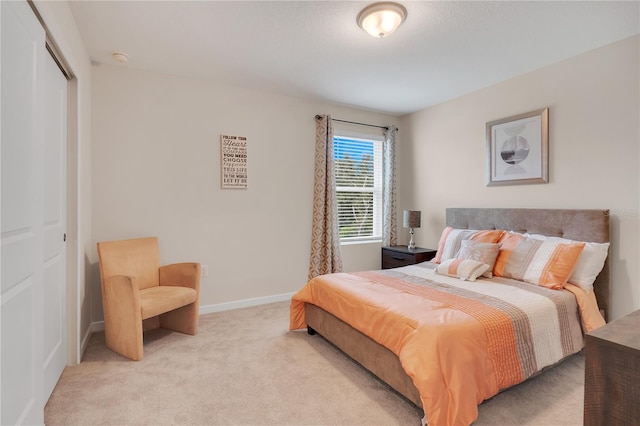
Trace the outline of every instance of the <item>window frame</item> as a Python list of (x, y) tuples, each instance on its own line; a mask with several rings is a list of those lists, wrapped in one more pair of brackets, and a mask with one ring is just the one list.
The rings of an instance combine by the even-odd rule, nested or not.
[[(336, 195), (340, 192), (371, 192), (373, 195), (373, 231), (371, 236), (345, 237), (340, 237), (340, 245), (346, 245), (372, 243), (378, 243), (382, 242), (383, 236), (383, 184), (383, 152), (384, 136), (370, 133), (347, 131), (334, 129), (334, 158), (332, 158), (335, 173), (336, 168), (335, 157), (335, 138), (348, 139), (373, 143), (373, 148), (374, 156), (373, 160), (374, 166), (374, 186), (370, 191), (366, 190), (361, 187), (343, 187), (336, 185)], [(338, 228), (340, 220), (338, 216)]]

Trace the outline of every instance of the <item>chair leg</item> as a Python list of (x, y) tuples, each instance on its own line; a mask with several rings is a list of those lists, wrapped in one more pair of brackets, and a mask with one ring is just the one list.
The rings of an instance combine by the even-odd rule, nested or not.
[(198, 304), (195, 302), (160, 315), (160, 327), (180, 332), (191, 335), (196, 335), (199, 315)]
[(153, 317), (142, 320), (143, 332), (160, 328), (160, 322), (159, 317), (155, 316), (157, 317)]

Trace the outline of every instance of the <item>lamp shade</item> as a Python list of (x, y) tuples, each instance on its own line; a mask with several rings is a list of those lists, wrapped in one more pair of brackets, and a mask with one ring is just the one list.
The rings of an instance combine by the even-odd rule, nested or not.
[(403, 217), (403, 228), (419, 228), (421, 224), (421, 211), (404, 210)]
[(391, 34), (403, 23), (406, 18), (407, 12), (405, 8), (401, 5), (393, 2), (381, 2), (372, 4), (364, 8), (359, 14), (357, 18), (358, 25), (371, 35), (375, 37), (383, 38)]

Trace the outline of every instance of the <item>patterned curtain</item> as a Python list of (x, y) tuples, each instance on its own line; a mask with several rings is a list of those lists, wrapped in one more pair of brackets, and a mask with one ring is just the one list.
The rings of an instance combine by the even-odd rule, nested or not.
[(398, 128), (390, 124), (384, 131), (383, 160), (383, 246), (397, 245), (396, 226), (396, 170), (395, 147), (395, 138)]
[(315, 174), (314, 179), (314, 197), (312, 235), (311, 254), (309, 270), (309, 279), (325, 273), (342, 272), (342, 262), (338, 229), (336, 190), (333, 158), (334, 154), (333, 139), (333, 129), (330, 115), (316, 116)]

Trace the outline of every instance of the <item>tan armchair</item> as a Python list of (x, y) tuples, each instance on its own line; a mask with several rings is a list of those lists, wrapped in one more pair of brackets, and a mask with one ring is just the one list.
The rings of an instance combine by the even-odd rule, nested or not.
[(115, 352), (136, 361), (143, 359), (143, 331), (159, 327), (173, 330), (192, 335), (197, 334), (200, 278), (200, 263), (182, 263), (160, 266), (160, 260), (157, 236), (129, 240), (102, 242), (97, 243), (100, 267), (106, 346)]

